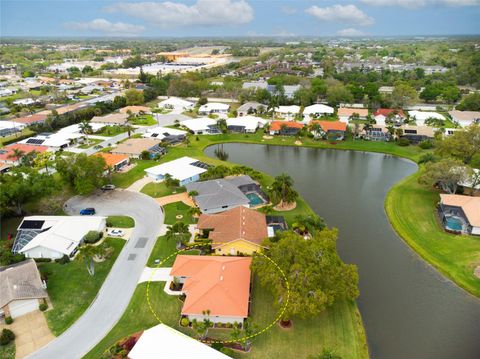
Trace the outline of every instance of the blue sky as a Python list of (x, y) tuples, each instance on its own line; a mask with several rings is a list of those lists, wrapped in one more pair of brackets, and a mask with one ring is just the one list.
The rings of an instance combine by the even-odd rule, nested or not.
[(480, 34), (480, 0), (362, 0), (342, 1), (312, 0), (308, 1), (234, 0), (191, 0), (145, 1), (140, 0), (120, 1), (60, 0), (50, 1), (1, 0), (1, 36), (218, 36), (291, 36), (295, 35), (332, 36), (340, 35), (347, 36), (443, 35)]

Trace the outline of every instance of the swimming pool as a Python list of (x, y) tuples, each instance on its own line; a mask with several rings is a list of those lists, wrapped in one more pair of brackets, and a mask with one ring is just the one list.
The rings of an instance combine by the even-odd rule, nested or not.
[(446, 217), (446, 221), (445, 224), (446, 228), (453, 231), (457, 231), (461, 232), (463, 229), (463, 222), (460, 218), (456, 217)]
[(256, 206), (264, 203), (263, 199), (256, 193), (254, 192), (250, 193), (247, 193), (246, 196), (249, 200), (249, 204), (252, 206)]

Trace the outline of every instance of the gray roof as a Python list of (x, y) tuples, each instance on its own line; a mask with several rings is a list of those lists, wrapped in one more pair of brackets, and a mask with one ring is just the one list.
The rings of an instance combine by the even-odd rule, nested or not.
[(228, 179), (220, 179), (190, 183), (186, 185), (187, 191), (196, 191), (199, 193), (194, 198), (201, 211), (218, 208), (225, 206), (233, 207), (234, 206), (249, 205), (249, 200), (238, 188), (239, 186), (252, 183), (256, 183), (248, 176), (236, 176)]
[(237, 108), (237, 112), (245, 112), (249, 110), (250, 109), (257, 110), (258, 108), (258, 107), (262, 106), (266, 108), (266, 106), (260, 103), (256, 102), (246, 102), (246, 103), (242, 105)]
[(0, 268), (0, 307), (3, 307), (14, 300), (31, 299), (45, 298), (48, 297), (46, 290), (43, 287), (42, 281), (35, 262), (33, 259), (29, 259), (22, 262)]

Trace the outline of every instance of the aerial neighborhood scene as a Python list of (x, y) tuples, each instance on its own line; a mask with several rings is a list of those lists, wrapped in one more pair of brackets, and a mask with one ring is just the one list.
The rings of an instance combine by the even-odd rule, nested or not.
[(476, 0), (188, 0), (157, 1), (3, 0), (0, 4), (0, 359), (229, 359), (480, 359), (480, 2)]

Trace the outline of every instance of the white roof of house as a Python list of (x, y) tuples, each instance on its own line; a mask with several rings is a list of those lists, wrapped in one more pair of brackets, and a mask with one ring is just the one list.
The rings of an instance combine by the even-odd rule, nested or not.
[(259, 127), (263, 127), (268, 121), (262, 118), (248, 115), (246, 116), (234, 118), (229, 118), (225, 121), (227, 121), (227, 126), (245, 126), (246, 131), (247, 130), (255, 130)]
[[(70, 133), (56, 132), (58, 133), (46, 134), (41, 134), (19, 141), (19, 143), (35, 145), (40, 145), (50, 147), (60, 147), (64, 145), (68, 145), (71, 140), (80, 138), (85, 136), (83, 134), (77, 133)], [(33, 142), (36, 140), (38, 142)]]
[(30, 242), (23, 247), (20, 251), (22, 253), (39, 246), (47, 248), (64, 254), (69, 255), (76, 249), (83, 238), (89, 231), (103, 231), (105, 224), (106, 217), (96, 216), (30, 216), (24, 218), (19, 229), (25, 221), (44, 221), (41, 229), (44, 231), (35, 236)]
[(334, 112), (334, 108), (323, 104), (316, 104), (309, 106), (305, 107), (303, 113), (308, 115), (318, 113), (324, 113), (333, 114)]
[(441, 120), (445, 120), (445, 117), (442, 115), (436, 112), (420, 111), (412, 110), (414, 111), (409, 111), (409, 113), (410, 117), (414, 117), (416, 120), (425, 121), (426, 119), (433, 118)]
[(193, 131), (204, 131), (209, 129), (208, 125), (209, 126), (216, 125), (217, 121), (213, 119), (207, 117), (203, 117), (205, 118), (197, 118), (180, 122), (180, 124), (184, 126)]
[(292, 106), (280, 106), (275, 108), (275, 112), (279, 113), (283, 113), (287, 114), (289, 113), (294, 114), (298, 114), (300, 111), (300, 106), (294, 105), (290, 105)]
[(170, 174), (173, 178), (182, 181), (191, 177), (198, 175), (207, 171), (206, 169), (191, 165), (195, 162), (199, 162), (196, 159), (185, 156), (175, 160), (168, 162), (146, 169), (145, 172), (154, 176)]
[[(56, 133), (59, 133), (70, 134), (81, 133), (80, 126), (79, 124), (74, 124), (69, 126), (68, 126), (61, 129)], [(106, 126), (106, 124), (98, 123), (90, 122), (92, 123), (89, 123), (91, 128), (93, 132), (97, 131)]]
[(184, 135), (187, 133), (186, 131), (164, 127), (158, 126), (160, 127), (156, 127), (148, 129), (147, 132), (142, 135), (143, 137), (148, 138), (154, 138), (160, 140), (161, 140), (167, 136), (173, 136)]
[(13, 121), (2, 120), (1, 122), (0, 120), (0, 129), (7, 129), (11, 128), (22, 129), (27, 126), (26, 125), (22, 123), (18, 123)]
[(230, 106), (227, 104), (222, 103), (218, 103), (212, 102), (213, 103), (208, 103), (199, 107), (199, 112), (209, 112), (214, 110), (221, 111), (226, 111), (228, 110)]
[(186, 100), (176, 97), (171, 97), (167, 99), (160, 102), (159, 101), (158, 107), (170, 106), (175, 107), (179, 107), (188, 108), (193, 106), (194, 104)]
[(137, 342), (128, 355), (129, 359), (156, 359), (160, 358), (165, 359), (190, 358), (201, 359), (229, 359), (230, 357), (178, 331), (163, 324), (159, 324), (149, 329), (145, 330)]

